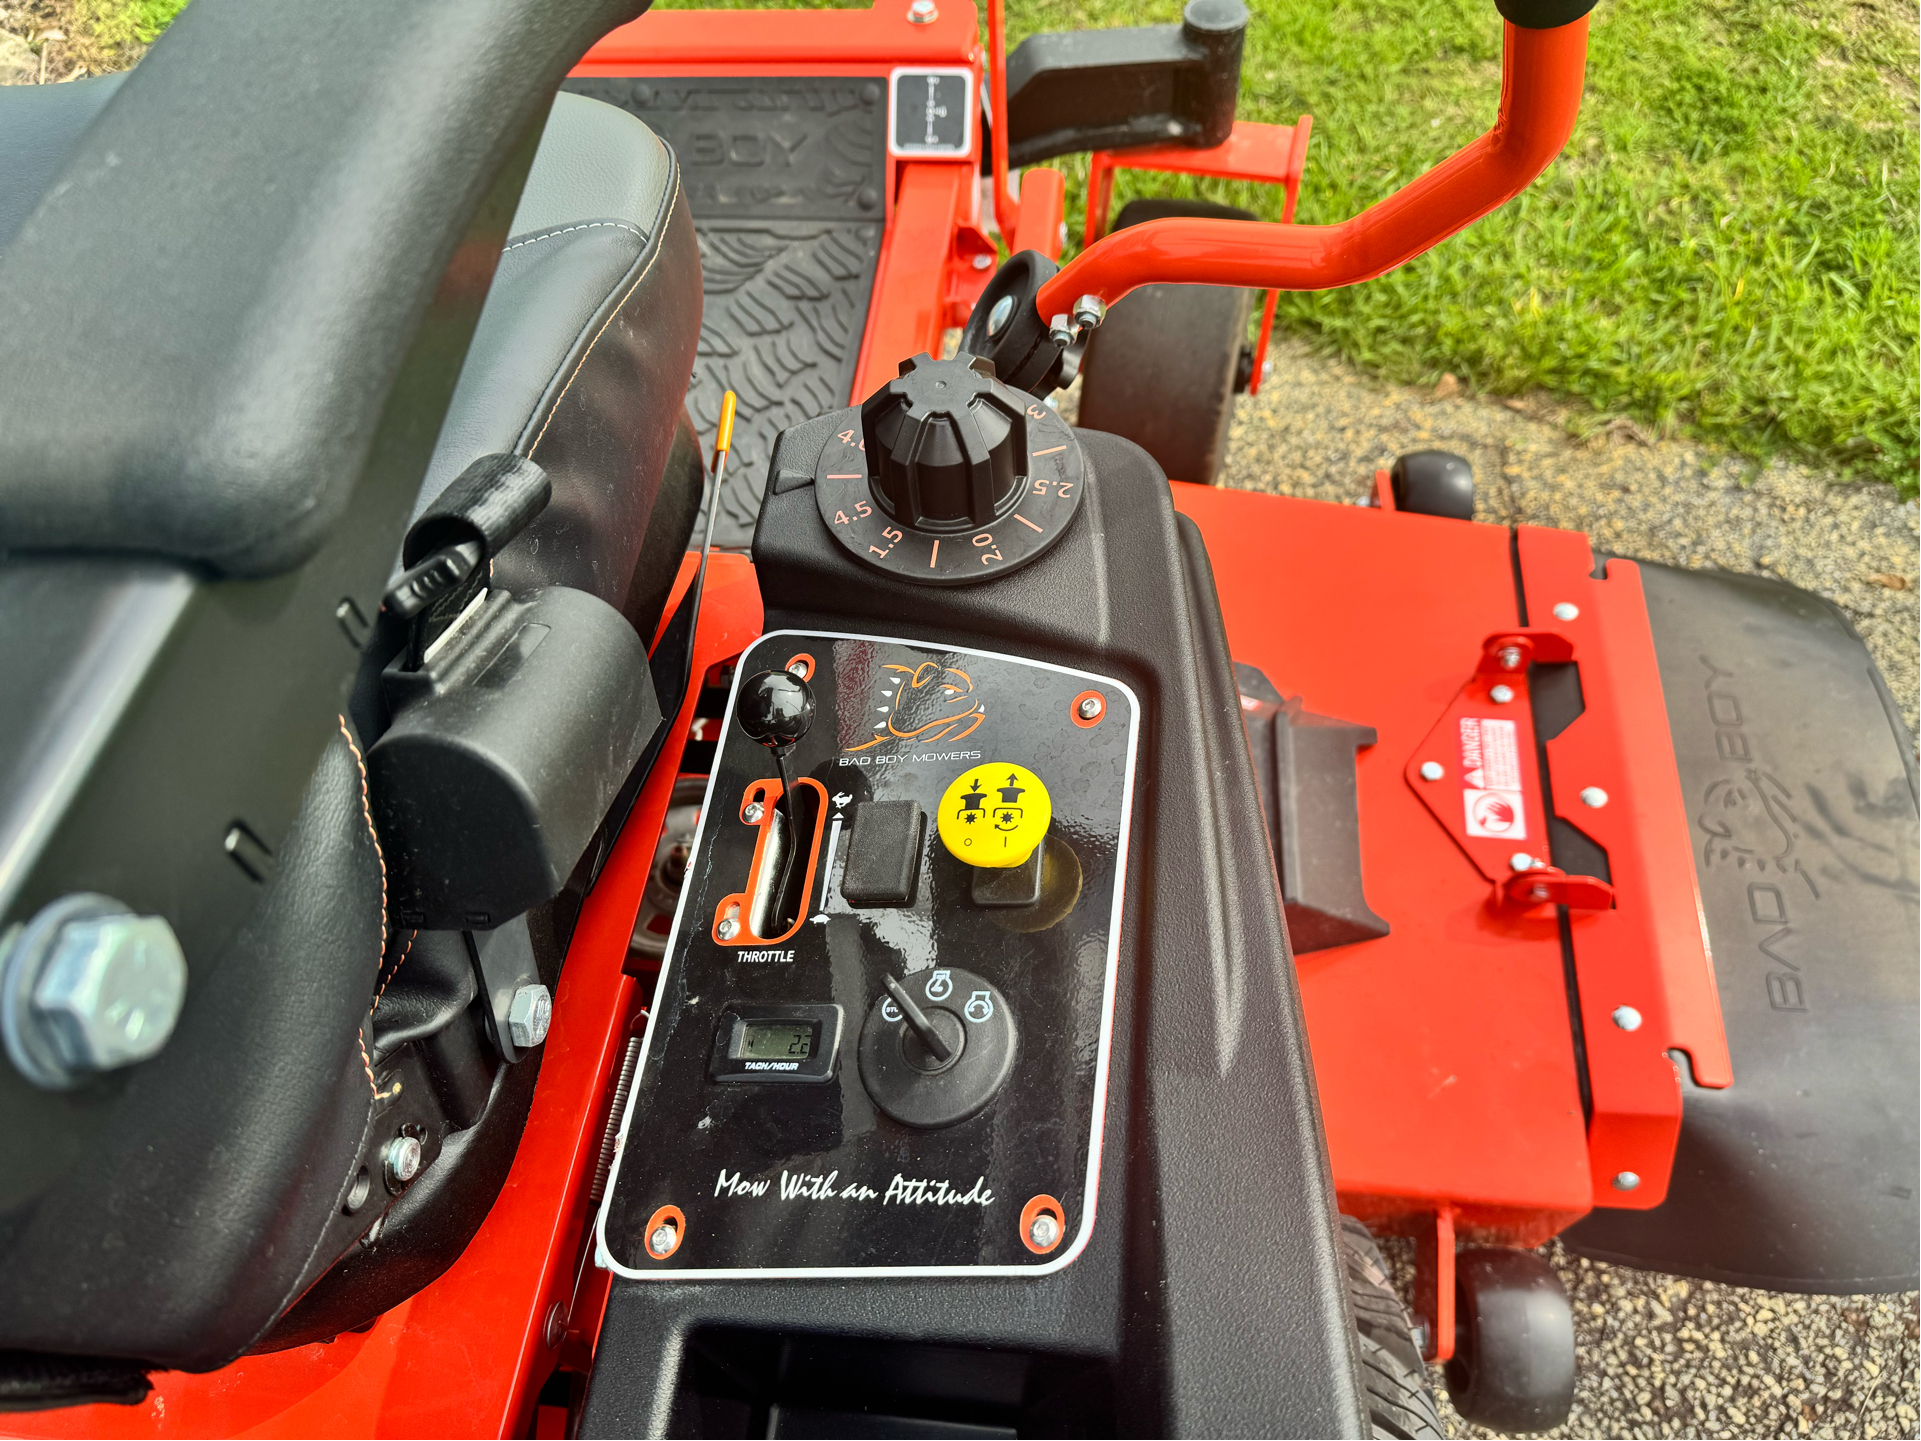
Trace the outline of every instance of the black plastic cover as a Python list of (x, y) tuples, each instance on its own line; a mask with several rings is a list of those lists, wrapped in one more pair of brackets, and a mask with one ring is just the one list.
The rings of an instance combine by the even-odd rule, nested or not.
[(1726, 1090), (1684, 1086), (1684, 1119), (1667, 1200), (1652, 1211), (1598, 1210), (1564, 1234), (1573, 1250), (1622, 1264), (1774, 1290), (1848, 1294), (1916, 1289), (1921, 1002), (1917, 995), (1917, 834), (1913, 746), (1868, 652), (1839, 610), (1825, 600), (1771, 579), (1644, 565), (1640, 567), (1695, 850), (1695, 862), (1735, 1079)]
[(1533, 29), (1554, 29), (1585, 17), (1594, 7), (1596, 0), (1496, 0), (1496, 7), (1505, 19), (1518, 27)]
[(401, 925), (426, 929), (491, 928), (558, 895), (661, 719), (642, 642), (620, 613), (595, 597), (562, 586), (518, 598), (497, 589), (420, 672), (390, 667), (386, 679), (395, 719), (367, 756), (371, 802), (386, 848), (390, 902)]

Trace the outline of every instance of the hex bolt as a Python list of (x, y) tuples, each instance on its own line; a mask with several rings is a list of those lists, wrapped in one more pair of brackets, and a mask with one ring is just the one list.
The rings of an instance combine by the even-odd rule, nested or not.
[(1089, 294), (1080, 297), (1075, 303), (1072, 320), (1079, 329), (1091, 329), (1099, 326), (1105, 318), (1106, 310), (1105, 302), (1097, 296)]
[(746, 806), (742, 812), (743, 820), (749, 824), (758, 824), (763, 818), (765, 813), (763, 805), (757, 801)]
[(424, 1151), (420, 1141), (416, 1137), (403, 1134), (388, 1142), (383, 1151), (383, 1171), (388, 1189), (396, 1193), (406, 1188), (420, 1173), (424, 1160)]
[(1591, 808), (1600, 808), (1605, 806), (1609, 799), (1608, 793), (1599, 786), (1589, 786), (1582, 789), (1579, 794), (1583, 804)]
[(1011, 294), (1002, 296), (991, 308), (988, 319), (987, 328), (990, 337), (998, 336), (1006, 327), (1011, 318), (1014, 306), (1014, 298)]
[(1513, 700), (1515, 693), (1512, 688), (1504, 684), (1497, 684), (1491, 688), (1489, 693), (1491, 700), (1498, 704), (1507, 704)]
[(1049, 336), (1052, 342), (1063, 348), (1070, 346), (1074, 342), (1075, 332), (1071, 317), (1065, 313), (1058, 313), (1051, 318)]
[(538, 1046), (546, 1039), (551, 1022), (552, 1004), (550, 992), (544, 984), (522, 985), (516, 990), (509, 1005), (508, 1022), (510, 1039), (516, 1049), (525, 1050)]
[(911, 23), (918, 25), (932, 24), (938, 17), (938, 10), (934, 0), (913, 0), (908, 9), (908, 18)]
[(1423, 780), (1431, 782), (1437, 781), (1443, 778), (1445, 774), (1445, 769), (1440, 763), (1433, 761), (1426, 761), (1419, 767), (1419, 774)]
[(0, 1028), (9, 1058), (30, 1084), (49, 1090), (69, 1089), (86, 1076), (129, 1066), (153, 1057), (166, 1043), (179, 1017), (187, 985), (187, 969), (181, 947), (166, 919), (135, 916), (123, 904), (100, 895), (73, 894), (51, 902), (15, 933), (0, 955)]
[(1497, 653), (1497, 660), (1502, 669), (1512, 671), (1520, 669), (1523, 662), (1523, 653), (1519, 646), (1509, 645), (1501, 648)]
[(1029, 1226), (1029, 1237), (1035, 1247), (1043, 1250), (1050, 1249), (1059, 1238), (1061, 1231), (1059, 1219), (1051, 1212), (1043, 1210), (1036, 1214)]
[(1629, 1005), (1621, 1005), (1612, 1012), (1612, 1020), (1619, 1029), (1629, 1032), (1637, 1030), (1643, 1023), (1642, 1014), (1635, 1008)]
[(1579, 607), (1569, 602), (1561, 602), (1553, 605), (1552, 612), (1556, 619), (1566, 622), (1576, 619), (1580, 613)]
[(1101, 715), (1104, 709), (1104, 704), (1100, 697), (1091, 695), (1083, 698), (1077, 706), (1077, 712), (1082, 720), (1092, 720)]
[(1528, 852), (1515, 852), (1510, 857), (1510, 865), (1515, 872), (1525, 872), (1536, 868), (1537, 862)]
[(1612, 1180), (1612, 1184), (1615, 1189), (1625, 1192), (1634, 1190), (1639, 1186), (1641, 1178), (1635, 1172), (1624, 1170), (1615, 1175)]
[(739, 925), (734, 919), (723, 919), (717, 927), (717, 934), (722, 941), (730, 941), (739, 933)]

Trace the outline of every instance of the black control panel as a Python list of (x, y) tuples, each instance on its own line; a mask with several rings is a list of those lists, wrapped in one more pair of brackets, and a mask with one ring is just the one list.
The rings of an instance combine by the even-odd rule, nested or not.
[(1139, 716), (1133, 693), (1107, 677), (1007, 656), (864, 636), (779, 632), (763, 637), (741, 660), (598, 1230), (599, 1263), (633, 1279), (810, 1274), (1041, 1274), (1070, 1263), (1092, 1234), (1116, 978), (1118, 928)]

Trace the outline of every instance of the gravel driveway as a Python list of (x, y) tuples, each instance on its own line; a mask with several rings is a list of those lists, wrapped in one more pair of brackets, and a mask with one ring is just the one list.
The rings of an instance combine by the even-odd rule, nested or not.
[[(1441, 394), (1383, 385), (1278, 338), (1263, 395), (1238, 401), (1225, 480), (1238, 487), (1349, 502), (1366, 495), (1374, 472), (1402, 451), (1431, 447), (1455, 450), (1475, 463), (1479, 520), (1584, 529), (1607, 551), (1681, 565), (1766, 573), (1823, 595), (1841, 605), (1867, 640), (1912, 730), (1917, 729), (1917, 507), (1881, 485), (1833, 485), (1808, 470), (1780, 463), (1761, 470), (1688, 443), (1651, 439), (1625, 421), (1603, 427), (1583, 442), (1569, 438), (1569, 414), (1547, 401), (1496, 402), (1468, 396), (1443, 381)], [(1556, 1436), (1909, 1437), (1917, 1435), (1921, 1318), (1916, 1294), (1843, 1298), (1791, 1296), (1645, 1273), (1571, 1257), (1556, 1244), (1546, 1248), (1573, 1301), (1581, 1369), (1572, 1415)], [(1437, 1371), (1434, 1382), (1452, 1435), (1487, 1436), (1454, 1416)], [(1391, 1243), (1389, 1250), (1411, 1280), (1411, 1244)]]

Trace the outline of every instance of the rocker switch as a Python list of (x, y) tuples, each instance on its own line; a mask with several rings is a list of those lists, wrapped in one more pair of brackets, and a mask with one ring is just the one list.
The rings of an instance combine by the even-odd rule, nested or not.
[(915, 903), (925, 832), (925, 814), (917, 800), (867, 801), (856, 806), (840, 892), (850, 905), (863, 908), (910, 907)]

